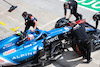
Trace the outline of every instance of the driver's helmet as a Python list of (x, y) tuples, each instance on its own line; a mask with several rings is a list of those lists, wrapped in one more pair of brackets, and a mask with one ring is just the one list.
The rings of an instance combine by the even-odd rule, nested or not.
[(34, 39), (35, 38), (33, 34), (28, 34), (27, 37), (28, 41)]

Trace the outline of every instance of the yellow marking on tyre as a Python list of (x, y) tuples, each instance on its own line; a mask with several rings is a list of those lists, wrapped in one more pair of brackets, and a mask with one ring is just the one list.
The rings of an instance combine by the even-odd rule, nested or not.
[(7, 25), (2, 22), (0, 22), (0, 24), (5, 25), (3, 26)]
[(12, 29), (14, 28), (11, 28), (12, 31), (16, 32), (16, 30), (20, 27), (15, 27), (17, 28)]

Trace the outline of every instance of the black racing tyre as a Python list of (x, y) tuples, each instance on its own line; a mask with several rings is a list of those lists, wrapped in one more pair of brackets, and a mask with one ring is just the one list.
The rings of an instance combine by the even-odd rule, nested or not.
[[(76, 44), (72, 44), (72, 47), (74, 51), (80, 55), (82, 55), (82, 54), (78, 45)], [(91, 50), (92, 52), (95, 51), (93, 43), (93, 41), (90, 41), (91, 46)], [(86, 50), (86, 52), (87, 52), (87, 51)]]
[(68, 19), (67, 21), (65, 17), (64, 17), (60, 19), (56, 22), (55, 27), (55, 28), (59, 28), (69, 25), (66, 23), (69, 23)]
[(93, 52), (100, 49), (100, 43), (99, 42), (95, 44), (94, 45), (94, 40), (92, 40), (91, 43), (91, 51)]
[(91, 41), (91, 52), (93, 52), (97, 49), (94, 48), (96, 47), (93, 42), (95, 40)]
[(88, 33), (89, 38), (90, 40), (91, 48), (91, 52), (93, 52), (97, 49), (94, 48), (96, 47), (94, 43), (95, 37), (94, 38), (91, 34), (90, 36), (91, 33)]

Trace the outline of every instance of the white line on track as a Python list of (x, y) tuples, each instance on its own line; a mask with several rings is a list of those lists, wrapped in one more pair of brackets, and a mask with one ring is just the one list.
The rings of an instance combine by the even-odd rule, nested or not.
[(39, 26), (40, 29), (45, 27), (53, 23), (56, 23), (57, 20), (61, 18), (60, 17), (55, 19), (54, 20), (47, 23), (48, 24), (42, 25), (40, 28)]

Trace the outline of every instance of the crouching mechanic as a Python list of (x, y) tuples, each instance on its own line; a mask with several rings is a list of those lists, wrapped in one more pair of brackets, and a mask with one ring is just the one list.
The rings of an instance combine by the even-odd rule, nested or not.
[(100, 20), (100, 12), (99, 12), (94, 15), (93, 16), (93, 20), (96, 21), (96, 26), (95, 26), (97, 30), (98, 24), (98, 23)]
[(30, 14), (26, 13), (28, 12), (23, 12), (23, 14), (22, 15), (25, 20), (25, 24), (26, 26), (24, 32), (26, 32), (30, 27), (31, 25), (33, 28), (32, 32), (34, 32), (34, 31), (37, 27), (37, 19)]
[[(75, 23), (71, 23), (72, 31), (71, 31), (74, 38), (73, 43), (74, 44), (78, 44), (79, 48), (82, 53), (84, 59), (87, 59), (87, 62), (85, 63), (88, 63), (93, 59), (89, 56), (91, 56), (91, 47), (89, 39), (85, 30), (85, 28), (83, 24), (79, 24), (81, 25)], [(86, 53), (86, 51), (87, 51), (87, 52)]]

